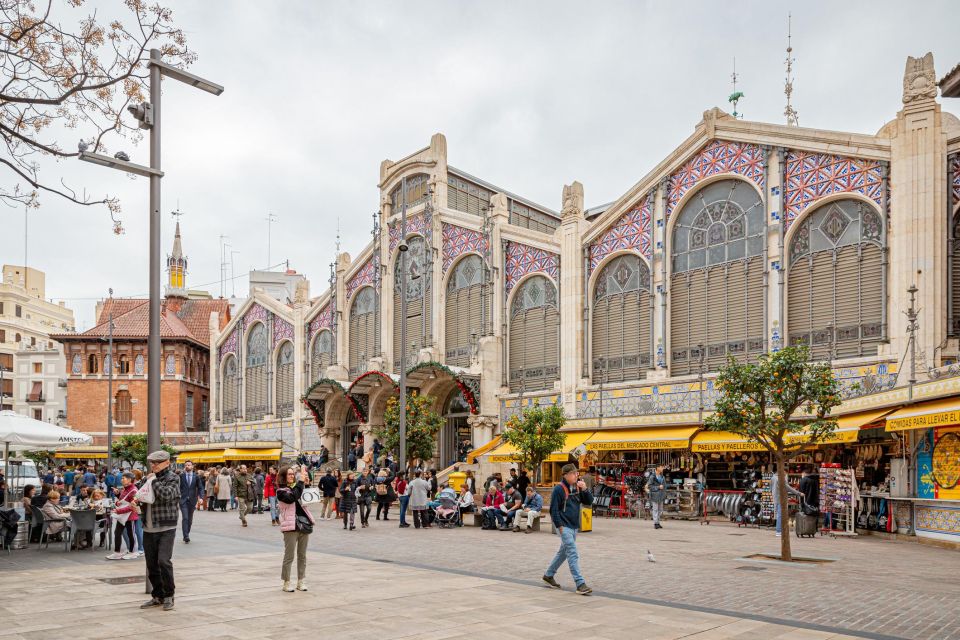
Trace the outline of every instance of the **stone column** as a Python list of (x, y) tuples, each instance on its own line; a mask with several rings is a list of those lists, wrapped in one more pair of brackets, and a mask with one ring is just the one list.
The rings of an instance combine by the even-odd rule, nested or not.
[(782, 165), (784, 149), (765, 147), (764, 151), (766, 159), (764, 197), (767, 224), (766, 247), (767, 260), (765, 266), (767, 322), (764, 328), (769, 351), (777, 351), (785, 345), (784, 324), (784, 307), (786, 256), (784, 248), (785, 229), (783, 228), (782, 203)]
[(654, 237), (655, 249), (651, 263), (654, 297), (654, 336), (652, 369), (648, 374), (648, 380), (664, 380), (669, 376), (670, 350), (668, 330), (669, 321), (667, 312), (669, 287), (666, 274), (667, 261), (666, 249), (668, 245), (667, 238), (666, 198), (667, 178), (664, 178), (653, 191), (652, 222), (654, 226)]
[(585, 224), (583, 185), (575, 180), (571, 185), (564, 186), (562, 196), (562, 220), (557, 232), (560, 245), (560, 293), (558, 302), (560, 306), (560, 384), (562, 401), (566, 415), (573, 418), (576, 414), (576, 393), (582, 370), (584, 335), (582, 317), (585, 302), (583, 293), (585, 274), (582, 267), (582, 235)]
[[(389, 363), (386, 367), (389, 371), (393, 370), (393, 360), (394, 346), (393, 341), (394, 291), (393, 254), (390, 245), (390, 228), (387, 223), (393, 213), (389, 192), (381, 195), (381, 207), (380, 278), (379, 307), (381, 315), (380, 330), (380, 342), (384, 363)], [(396, 224), (399, 233), (399, 220)]]
[[(932, 53), (920, 59), (908, 57), (904, 78), (903, 108), (898, 114), (891, 133), (889, 254), (891, 267), (887, 316), (892, 353), (902, 357), (908, 346), (907, 323), (903, 312), (909, 307), (908, 288), (914, 283), (918, 288), (916, 304), (920, 311), (916, 348), (918, 373), (924, 365), (933, 367), (939, 364), (933, 360), (936, 348), (945, 338), (947, 329), (946, 240), (949, 236), (946, 206), (946, 139), (940, 105), (935, 100), (937, 92)], [(905, 384), (910, 375), (899, 375), (900, 384)], [(909, 362), (904, 362), (905, 374), (909, 372)]]
[(207, 416), (208, 428), (208, 442), (212, 436), (214, 423), (218, 425), (222, 422), (222, 414), (220, 406), (220, 389), (221, 375), (217, 344), (221, 336), (219, 325), (219, 313), (214, 312), (209, 315), (208, 326), (210, 338), (209, 347), (208, 383), (209, 387), (209, 409), (210, 415)]
[[(303, 421), (306, 409), (300, 399), (306, 388), (306, 380), (310, 377), (305, 372), (305, 366), (309, 361), (303, 348), (295, 348), (294, 375), (294, 398), (292, 415), (294, 435), (294, 449), (300, 452), (303, 448)], [(305, 315), (309, 307), (309, 295), (303, 300), (298, 298), (295, 303), (293, 311), (294, 345), (304, 345), (307, 340), (307, 333), (304, 321)]]
[(337, 355), (337, 364), (327, 368), (327, 376), (341, 382), (346, 382), (349, 378), (349, 312), (346, 299), (346, 273), (350, 266), (351, 260), (350, 255), (344, 252), (337, 255), (336, 268), (336, 291), (331, 293), (336, 296), (336, 309), (337, 319), (336, 343), (334, 347)]

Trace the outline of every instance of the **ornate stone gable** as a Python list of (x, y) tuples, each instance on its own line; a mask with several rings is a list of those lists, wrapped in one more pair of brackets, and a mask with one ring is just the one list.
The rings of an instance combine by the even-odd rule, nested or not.
[(348, 280), (346, 284), (346, 297), (349, 301), (355, 291), (364, 285), (373, 284), (377, 269), (379, 266), (379, 256), (373, 256), (367, 263)]
[(732, 173), (744, 176), (763, 189), (764, 183), (764, 154), (761, 147), (753, 144), (716, 140), (707, 144), (705, 148), (687, 162), (669, 177), (667, 187), (666, 215), (670, 214), (685, 194), (704, 178), (717, 174)]
[[(425, 211), (413, 216), (408, 217), (407, 222), (407, 232), (408, 236), (412, 234), (421, 235), (428, 239), (432, 237), (432, 215), (429, 211)], [(395, 220), (390, 226), (389, 230), (390, 240), (389, 244), (391, 253), (395, 250), (398, 245), (400, 240), (401, 226), (399, 220)]]
[(505, 287), (507, 294), (525, 276), (533, 273), (542, 272), (552, 279), (556, 285), (559, 278), (559, 255), (555, 253), (513, 241), (508, 241), (506, 245), (505, 262)]
[(311, 321), (308, 326), (308, 342), (321, 329), (332, 329), (333, 314), (335, 311), (335, 300), (330, 300)]
[(652, 199), (648, 194), (641, 203), (626, 213), (600, 237), (589, 245), (589, 267), (590, 273), (609, 255), (617, 251), (628, 249), (636, 251), (649, 260), (652, 256)]
[(444, 274), (461, 255), (473, 252), (483, 255), (488, 250), (488, 244), (485, 235), (480, 231), (470, 229), (451, 224), (444, 223), (442, 227), (442, 243), (443, 259), (442, 268)]
[(786, 179), (784, 195), (785, 206), (784, 221), (787, 228), (797, 219), (802, 212), (819, 199), (835, 193), (858, 193), (874, 201), (878, 206), (882, 205), (883, 189), (882, 168), (879, 161), (799, 151), (789, 151), (786, 158)]

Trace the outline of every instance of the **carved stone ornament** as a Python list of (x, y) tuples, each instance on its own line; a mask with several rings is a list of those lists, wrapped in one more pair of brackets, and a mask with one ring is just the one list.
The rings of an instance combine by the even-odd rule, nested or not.
[(584, 210), (584, 196), (583, 185), (576, 180), (570, 185), (564, 185), (562, 195), (562, 217), (581, 216)]
[(306, 304), (309, 300), (309, 283), (305, 280), (301, 280), (297, 282), (295, 289), (294, 302), (296, 304)]
[(919, 100), (937, 98), (937, 86), (932, 52), (928, 52), (921, 58), (907, 57), (903, 82), (903, 103), (907, 104)]

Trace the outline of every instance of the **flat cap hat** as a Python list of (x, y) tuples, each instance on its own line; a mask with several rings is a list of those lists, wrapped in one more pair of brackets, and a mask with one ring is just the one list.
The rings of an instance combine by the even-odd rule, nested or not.
[(164, 450), (158, 450), (151, 453), (147, 456), (147, 461), (152, 462), (162, 462), (170, 460), (170, 456), (168, 452)]

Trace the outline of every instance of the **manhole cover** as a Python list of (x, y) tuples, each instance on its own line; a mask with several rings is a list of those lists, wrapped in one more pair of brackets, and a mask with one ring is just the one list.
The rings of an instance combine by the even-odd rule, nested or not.
[(740, 566), (735, 568), (736, 570), (755, 571), (764, 571), (767, 569), (763, 567), (741, 566)]
[(132, 576), (109, 578), (100, 578), (99, 581), (112, 585), (121, 585), (141, 583), (145, 582), (145, 576), (141, 575), (137, 576)]
[[(824, 564), (834, 562), (834, 560), (822, 558), (798, 557), (794, 556), (792, 560), (793, 563), (810, 564)], [(759, 553), (746, 556), (744, 559), (753, 560), (766, 560), (781, 561), (780, 556), (776, 554), (771, 554)]]
[(373, 561), (383, 563), (393, 563), (393, 561), (389, 559), (373, 559)]

